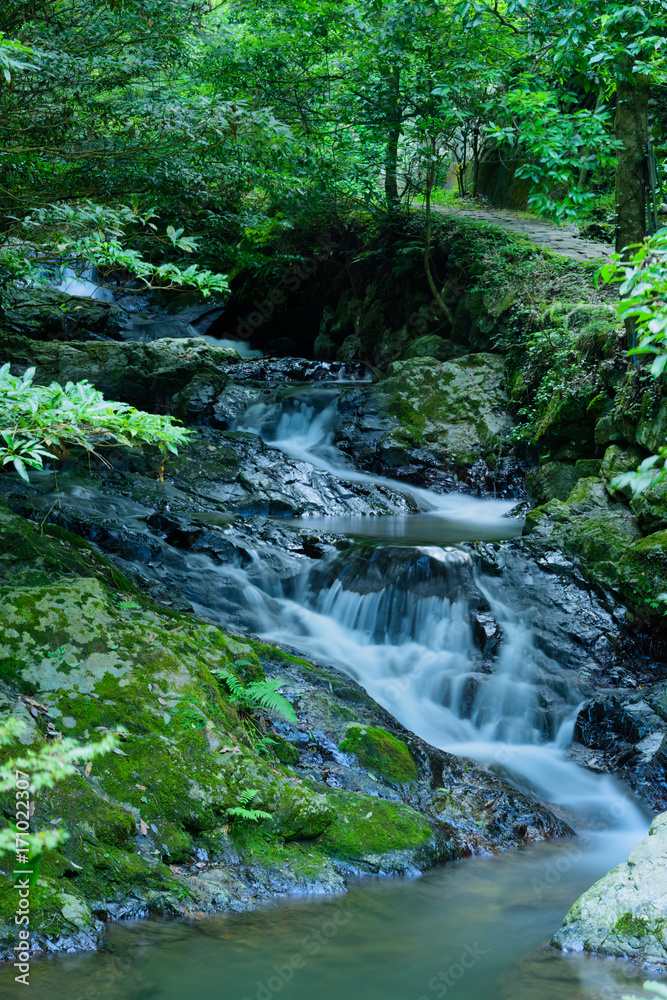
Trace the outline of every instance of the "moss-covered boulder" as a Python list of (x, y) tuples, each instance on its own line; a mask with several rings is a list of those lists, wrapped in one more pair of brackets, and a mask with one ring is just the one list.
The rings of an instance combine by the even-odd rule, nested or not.
[(369, 726), (349, 725), (344, 739), (339, 745), (339, 750), (354, 755), (360, 764), (392, 781), (403, 782), (417, 779), (417, 768), (406, 745), (384, 730)]
[(667, 529), (667, 480), (647, 489), (633, 497), (630, 504), (631, 508), (635, 514), (642, 531), (648, 534)]
[(618, 445), (612, 445), (606, 449), (601, 465), (600, 475), (611, 495), (615, 497), (622, 497), (628, 500), (632, 497), (632, 492), (629, 486), (621, 487), (613, 485), (615, 478), (625, 473), (635, 471), (641, 462), (643, 457), (642, 453), (630, 446), (622, 447)]
[(444, 361), (464, 352), (450, 340), (443, 338), (435, 334), (430, 334), (419, 337), (412, 342), (403, 353), (402, 360), (409, 360), (415, 358), (429, 357), (439, 361)]
[(42, 341), (88, 341), (118, 339), (125, 319), (124, 313), (115, 303), (82, 296), (73, 296), (57, 289), (22, 288), (15, 286), (4, 286), (0, 301), (0, 328), (8, 332)]
[(538, 467), (530, 470), (526, 476), (526, 483), (536, 504), (542, 504), (554, 499), (565, 501), (568, 497), (580, 477), (574, 463), (568, 462), (546, 462)]
[(661, 596), (667, 593), (667, 530), (663, 530), (636, 541), (624, 553), (619, 564), (620, 593), (629, 606), (642, 618), (664, 626), (666, 622), (667, 601)]
[(605, 587), (619, 588), (619, 565), (624, 555), (641, 536), (634, 517), (624, 504), (614, 502), (609, 496), (602, 480), (596, 477), (589, 477), (578, 481), (566, 501), (553, 500), (528, 513), (523, 533), (533, 546), (560, 549), (570, 556), (578, 560), (583, 570), (592, 580)]
[(0, 354), (12, 360), (12, 371), (18, 373), (29, 367), (36, 367), (35, 384), (87, 380), (110, 399), (117, 399), (143, 409), (177, 414), (186, 418), (190, 409), (197, 417), (206, 405), (213, 402), (202, 397), (208, 384), (220, 392), (228, 380), (219, 368), (224, 362), (237, 357), (236, 352), (214, 347), (202, 338), (156, 340), (149, 343), (124, 342), (114, 343), (85, 342), (65, 343), (34, 341), (19, 337), (0, 337)]
[(580, 897), (567, 914), (562, 927), (554, 937), (552, 943), (563, 950), (578, 951), (582, 950), (633, 959), (667, 971), (667, 813), (662, 813), (653, 820), (647, 837), (632, 850), (626, 862), (619, 865), (597, 882)]
[(512, 420), (507, 411), (507, 398), (504, 387), (504, 362), (499, 356), (488, 354), (471, 354), (454, 360), (439, 362), (427, 357), (393, 363), (377, 391), (387, 412), (399, 419), (400, 427), (389, 433), (382, 443), (382, 449), (408, 452), (412, 449), (427, 446), (458, 467), (469, 467), (481, 458), (493, 454), (512, 427)]

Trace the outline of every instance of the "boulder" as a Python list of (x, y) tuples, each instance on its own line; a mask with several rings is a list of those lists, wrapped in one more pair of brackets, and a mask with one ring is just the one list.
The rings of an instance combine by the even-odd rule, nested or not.
[(23, 288), (11, 286), (3, 291), (0, 307), (0, 330), (42, 341), (79, 341), (120, 339), (126, 315), (115, 303), (87, 297), (73, 296), (55, 289)]
[(637, 960), (667, 972), (667, 813), (661, 813), (652, 822), (648, 836), (631, 851), (627, 861), (619, 865), (597, 882), (580, 897), (565, 917), (562, 928), (554, 936), (551, 943), (565, 951), (587, 951)]
[(504, 386), (504, 363), (502, 358), (491, 354), (469, 354), (460, 358), (440, 363), (429, 357), (418, 357), (392, 364), (377, 390), (383, 395), (384, 409), (399, 420), (400, 426), (386, 437), (380, 447), (406, 452), (419, 447), (428, 446), (442, 458), (451, 460), (456, 467), (470, 467), (480, 459), (495, 454), (512, 427), (512, 420), (507, 411), (507, 398)]
[(526, 518), (524, 533), (533, 547), (561, 550), (571, 557), (577, 558), (585, 575), (601, 586), (618, 589), (620, 584), (619, 565), (626, 552), (640, 539), (640, 532), (633, 514), (624, 504), (616, 503), (610, 498), (602, 480), (596, 477), (590, 477), (578, 481), (566, 501), (552, 500), (530, 512)]
[(553, 499), (565, 501), (568, 497), (580, 477), (573, 463), (559, 462), (546, 462), (538, 467), (529, 471), (526, 476), (526, 483), (536, 504), (541, 504)]
[[(197, 419), (207, 405), (213, 405), (213, 394), (207, 400), (206, 385), (210, 383), (219, 393), (228, 381), (220, 366), (231, 359), (238, 359), (236, 352), (214, 347), (201, 338), (180, 340), (159, 340), (148, 343), (92, 343), (44, 343), (16, 337), (0, 339), (0, 358), (7, 357), (12, 360), (12, 371), (19, 374), (29, 367), (36, 367), (35, 383), (40, 384), (75, 382), (87, 379), (108, 398), (122, 401), (138, 407), (164, 413), (178, 413), (187, 419), (190, 408)], [(178, 395), (190, 386), (190, 391), (184, 396), (180, 410)]]

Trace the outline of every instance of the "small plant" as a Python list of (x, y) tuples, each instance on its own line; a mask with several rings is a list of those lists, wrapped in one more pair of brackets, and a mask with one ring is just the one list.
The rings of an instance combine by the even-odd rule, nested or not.
[[(296, 714), (290, 702), (283, 696), (278, 693), (279, 688), (283, 686), (283, 682), (276, 680), (252, 681), (244, 684), (232, 670), (225, 668), (215, 670), (216, 675), (227, 687), (231, 696), (232, 703), (236, 705), (241, 712), (251, 716), (258, 710), (262, 710), (279, 715), (287, 721), (294, 725), (298, 722)], [(236, 665), (240, 666), (243, 661), (238, 661)]]
[[(51, 788), (59, 781), (76, 772), (76, 762), (88, 761), (117, 747), (117, 737), (108, 733), (97, 743), (82, 746), (70, 738), (44, 745), (35, 750), (21, 747), (18, 757), (11, 755), (0, 767), (0, 792), (14, 791), (17, 786), (17, 772), (25, 775), (30, 787), (21, 792), (21, 802), (26, 801), (26, 810), (34, 793), (45, 788)], [(35, 864), (44, 851), (53, 849), (67, 839), (67, 833), (59, 829), (30, 832), (30, 848), (25, 860)], [(25, 725), (20, 719), (10, 718), (0, 722), (0, 749), (7, 746), (24, 732)], [(11, 823), (0, 831), (0, 858), (16, 852), (16, 830)]]
[[(621, 254), (613, 254), (609, 263), (600, 268), (599, 277), (606, 283), (620, 283), (618, 317), (633, 326), (633, 345), (629, 355), (655, 354), (650, 370), (655, 379), (662, 377), (667, 363), (667, 228), (663, 228), (645, 240), (642, 244), (631, 247), (632, 255), (624, 261)], [(612, 481), (612, 487), (621, 488), (629, 485), (635, 495), (663, 481), (667, 475), (667, 444), (642, 462), (637, 471), (620, 475)]]
[(258, 809), (249, 808), (259, 793), (257, 789), (250, 789), (241, 792), (239, 795), (239, 805), (230, 808), (226, 811), (229, 816), (251, 822), (258, 822), (264, 820), (269, 820), (272, 818), (271, 814), (265, 811)]
[(9, 363), (0, 368), (0, 468), (11, 464), (24, 480), (28, 481), (27, 468), (43, 469), (43, 459), (68, 457), (70, 446), (80, 447), (90, 454), (98, 455), (97, 447), (113, 445), (130, 447), (140, 444), (154, 444), (164, 453), (177, 454), (178, 446), (186, 444), (190, 433), (187, 429), (176, 425), (172, 418), (143, 412), (121, 402), (109, 401), (87, 381), (76, 383), (69, 382), (63, 387), (56, 383), (45, 386), (33, 385), (35, 368), (28, 369), (22, 377), (11, 376)]

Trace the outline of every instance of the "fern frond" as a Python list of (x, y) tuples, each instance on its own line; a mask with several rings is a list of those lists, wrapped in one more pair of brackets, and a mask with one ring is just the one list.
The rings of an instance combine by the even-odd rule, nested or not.
[(293, 707), (285, 697), (278, 693), (278, 689), (283, 686), (283, 682), (276, 680), (256, 681), (247, 684), (244, 692), (254, 705), (274, 714), (279, 715), (294, 725), (299, 722)]
[(245, 689), (243, 684), (237, 676), (231, 670), (218, 668), (213, 671), (216, 677), (225, 683), (230, 693), (235, 700), (242, 701), (244, 700)]
[(258, 822), (261, 820), (268, 820), (272, 819), (272, 815), (262, 810), (249, 810), (243, 807), (232, 807), (227, 810), (227, 815), (254, 822)]

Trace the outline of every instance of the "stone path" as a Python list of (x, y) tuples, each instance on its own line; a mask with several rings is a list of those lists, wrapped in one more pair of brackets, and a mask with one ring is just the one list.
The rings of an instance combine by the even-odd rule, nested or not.
[(580, 238), (576, 234), (573, 227), (562, 228), (543, 220), (520, 217), (510, 211), (499, 209), (480, 210), (433, 205), (433, 211), (456, 218), (470, 219), (489, 223), (527, 238), (538, 247), (552, 250), (561, 255), (580, 261), (600, 261), (608, 258), (613, 251), (612, 246)]

